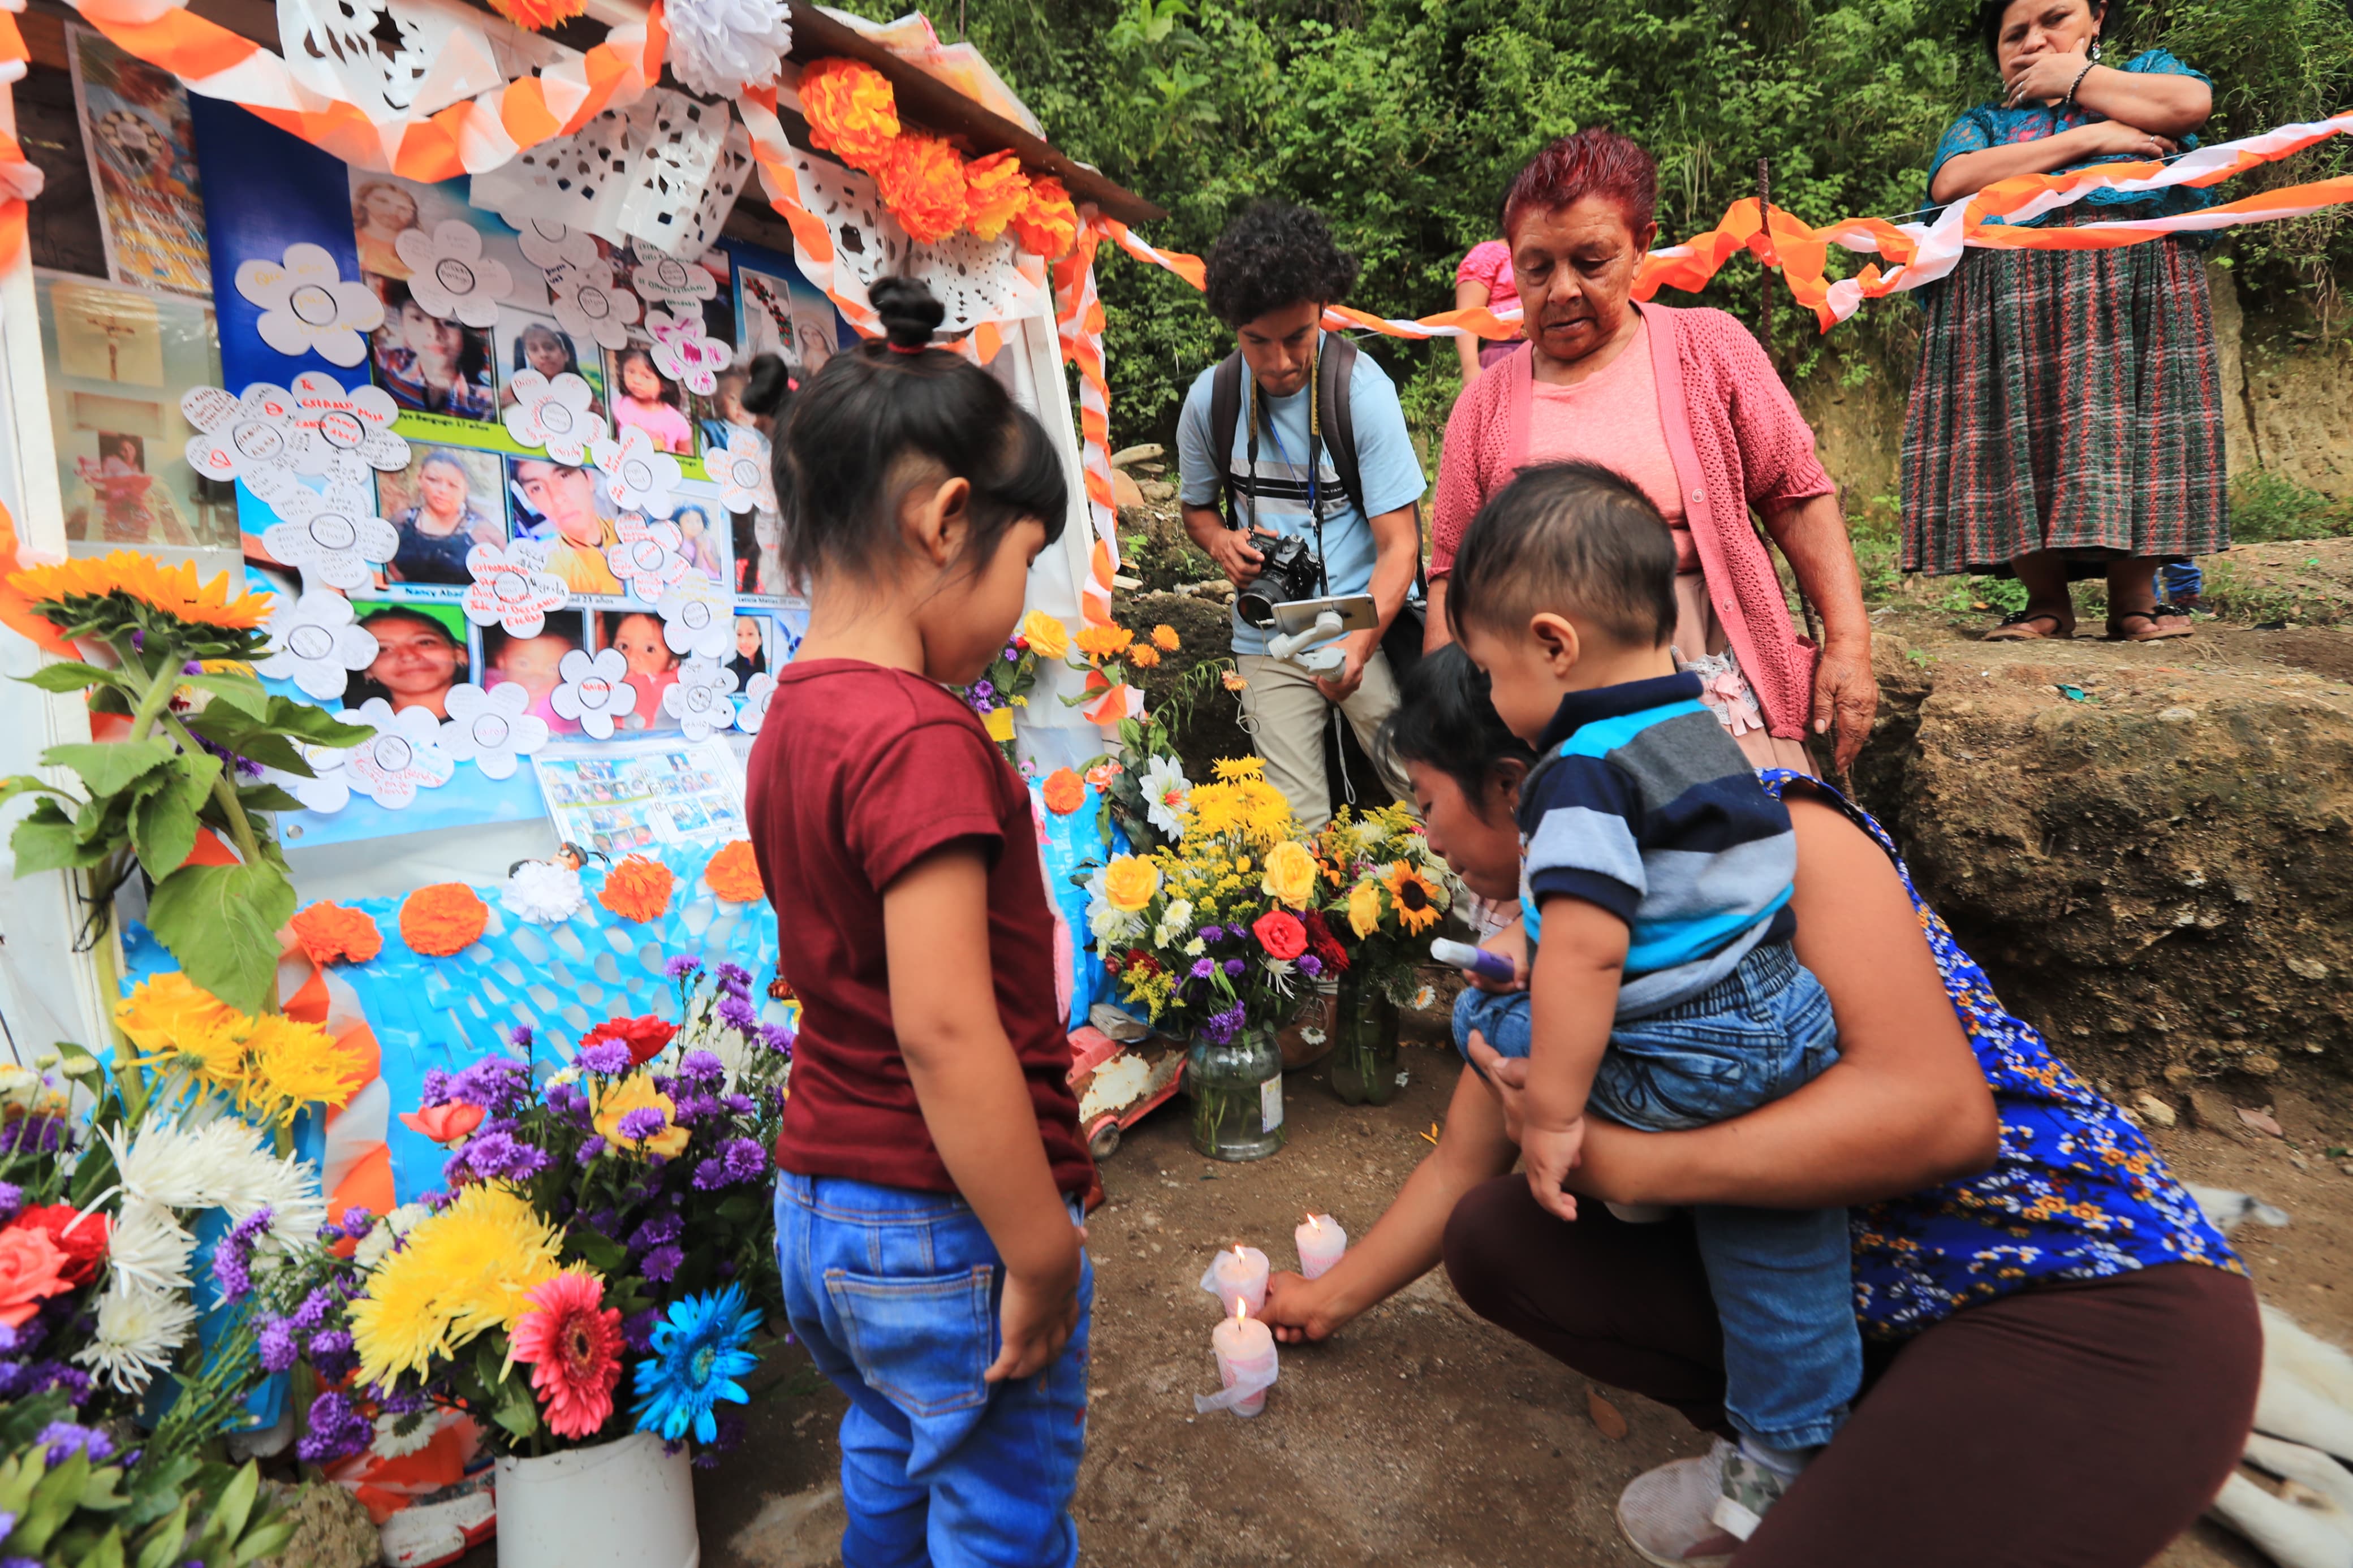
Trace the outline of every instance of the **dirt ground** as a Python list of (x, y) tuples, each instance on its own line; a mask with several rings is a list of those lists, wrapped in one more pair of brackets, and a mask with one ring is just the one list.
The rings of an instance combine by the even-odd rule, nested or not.
[[(1421, 1135), (1441, 1113), (1457, 1070), (1451, 1054), (1409, 1045), (1400, 1055), (1410, 1083), (1385, 1109), (1343, 1107), (1312, 1067), (1286, 1081), (1287, 1149), (1254, 1165), (1217, 1165), (1191, 1152), (1180, 1101), (1138, 1126), (1103, 1168), (1109, 1200), (1090, 1223), (1097, 1283), (1091, 1444), (1076, 1506), (1088, 1560), (1172, 1568), (1278, 1563), (1324, 1568), (1373, 1562), (1443, 1568), (1599, 1568), (1640, 1562), (1617, 1538), (1610, 1506), (1623, 1484), (1644, 1468), (1703, 1447), (1674, 1415), (1630, 1394), (1610, 1395), (1628, 1429), (1614, 1440), (1595, 1425), (1587, 1381), (1471, 1315), (1435, 1273), (1322, 1346), (1284, 1352), (1282, 1379), (1259, 1419), (1193, 1415), (1190, 1395), (1216, 1388), (1208, 1341), (1218, 1310), (1197, 1283), (1211, 1252), (1240, 1238), (1264, 1247), (1281, 1267), (1291, 1262), (1290, 1228), (1311, 1205), (1361, 1236), (1430, 1145)], [(2353, 1181), (2323, 1151), (2353, 1143), (2353, 1114), (2284, 1094), (2274, 1105), (2288, 1139), (2179, 1127), (2153, 1136), (2185, 1179), (2256, 1193), (2294, 1216), (2284, 1230), (2242, 1226), (2236, 1236), (2264, 1294), (2328, 1339), (2353, 1344)], [(697, 1479), (705, 1563), (712, 1568), (815, 1568), (838, 1562), (837, 1396), (832, 1391), (760, 1403), (745, 1448)], [(2201, 1523), (2158, 1561), (2162, 1568), (2260, 1568), (2264, 1561), (2215, 1526)]]

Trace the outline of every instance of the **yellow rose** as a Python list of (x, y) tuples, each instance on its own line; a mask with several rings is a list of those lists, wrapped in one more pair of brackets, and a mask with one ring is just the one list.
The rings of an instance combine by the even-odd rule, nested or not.
[(1316, 861), (1303, 845), (1288, 840), (1275, 845), (1266, 855), (1262, 891), (1293, 909), (1303, 910), (1316, 890)]
[(1160, 874), (1157, 866), (1150, 860), (1139, 857), (1123, 856), (1113, 859), (1106, 869), (1104, 886), (1106, 901), (1116, 910), (1132, 913), (1143, 910), (1159, 890)]
[(1026, 614), (1018, 631), (1029, 645), (1030, 648), (1047, 659), (1060, 660), (1066, 656), (1070, 646), (1068, 629), (1062, 622), (1040, 610), (1033, 610)]
[[(638, 1072), (601, 1091), (596, 1099), (594, 1118), (595, 1129), (613, 1148), (672, 1159), (683, 1152), (691, 1139), (688, 1131), (677, 1123), (675, 1102), (654, 1088), (649, 1074)], [(632, 1139), (622, 1132), (619, 1123), (631, 1112), (649, 1109), (660, 1111), (666, 1123), (659, 1131), (641, 1139)]]
[(1359, 938), (1369, 938), (1378, 930), (1381, 917), (1380, 891), (1377, 884), (1368, 879), (1357, 883), (1350, 893), (1347, 909), (1348, 918), (1353, 930)]

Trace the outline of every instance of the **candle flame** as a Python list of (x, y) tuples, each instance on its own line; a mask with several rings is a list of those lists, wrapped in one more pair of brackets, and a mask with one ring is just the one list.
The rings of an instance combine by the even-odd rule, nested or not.
[(1312, 1231), (1320, 1234), (1320, 1221), (1316, 1215), (1311, 1212), (1306, 1215), (1307, 1222)]
[(1247, 1319), (1246, 1300), (1238, 1294), (1234, 1299), (1234, 1312), (1235, 1321), (1239, 1324)]

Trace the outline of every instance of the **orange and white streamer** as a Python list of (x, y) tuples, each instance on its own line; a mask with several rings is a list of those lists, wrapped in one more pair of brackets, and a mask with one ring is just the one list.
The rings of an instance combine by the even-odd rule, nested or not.
[(644, 23), (616, 27), (586, 52), (432, 113), (376, 121), (353, 100), (321, 92), (297, 80), (281, 57), (185, 9), (151, 0), (69, 0), (91, 25), (132, 56), (171, 73), (193, 92), (234, 103), (351, 164), (429, 184), (498, 167), (526, 148), (579, 130), (604, 109), (633, 103), (659, 76), (667, 43), (660, 0), (656, 0)]

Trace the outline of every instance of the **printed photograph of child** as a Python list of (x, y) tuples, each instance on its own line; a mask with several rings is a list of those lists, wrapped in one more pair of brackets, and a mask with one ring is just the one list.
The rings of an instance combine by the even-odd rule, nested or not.
[(693, 429), (687, 416), (685, 398), (678, 384), (660, 374), (654, 363), (649, 348), (634, 343), (609, 355), (612, 418), (617, 434), (619, 427), (633, 426), (644, 429), (657, 450), (691, 457), (696, 450)]
[(677, 728), (680, 721), (663, 710), (663, 695), (678, 682), (679, 656), (668, 647), (659, 616), (650, 611), (602, 611), (593, 614), (594, 629), (598, 647), (618, 649), (628, 663), (627, 683), (638, 692), (632, 712), (622, 722), (623, 729), (637, 730)]
[(415, 445), (407, 469), (377, 475), (378, 514), (398, 530), (400, 547), (384, 570), (387, 582), (409, 585), (465, 586), (472, 581), (466, 556), (476, 544), (502, 545), (508, 538), (500, 495), (503, 477), (501, 462), (496, 455), (448, 447)]
[(604, 401), (605, 377), (603, 358), (593, 343), (584, 362), (579, 345), (551, 321), (501, 309), (497, 331), (499, 405), (501, 411), (514, 404), (513, 376), (526, 370), (533, 371), (551, 381), (564, 373), (580, 375), (592, 391), (590, 411), (602, 418), (607, 413)]
[(579, 723), (564, 718), (553, 709), (550, 699), (561, 682), (560, 663), (567, 653), (582, 650), (586, 628), (582, 614), (575, 612), (549, 617), (539, 635), (516, 638), (496, 626), (481, 630), (485, 689), (510, 683), (522, 685), (532, 700), (524, 711), (545, 721), (554, 734), (578, 733)]
[(618, 598), (626, 590), (607, 562), (604, 549), (618, 542), (617, 517), (600, 474), (592, 468), (565, 466), (543, 458), (508, 458), (511, 537), (541, 541), (548, 545), (546, 570), (562, 579), (575, 595)]

